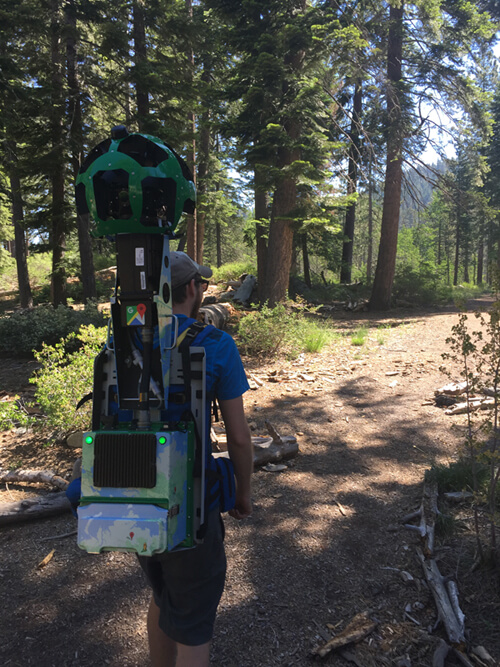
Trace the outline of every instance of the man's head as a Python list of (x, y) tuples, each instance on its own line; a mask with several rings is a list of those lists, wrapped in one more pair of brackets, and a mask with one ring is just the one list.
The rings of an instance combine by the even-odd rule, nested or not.
[(170, 252), (171, 266), (171, 275), (172, 299), (174, 305), (181, 305), (190, 299), (193, 301), (190, 316), (195, 318), (202, 301), (203, 292), (206, 287), (207, 281), (212, 275), (211, 269), (205, 266), (198, 264), (183, 252), (177, 251)]

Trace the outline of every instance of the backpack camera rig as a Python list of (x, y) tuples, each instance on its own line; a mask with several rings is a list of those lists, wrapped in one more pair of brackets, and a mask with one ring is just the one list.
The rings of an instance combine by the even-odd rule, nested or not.
[(192, 547), (199, 539), (199, 530), (204, 521), (206, 415), (205, 352), (203, 347), (189, 347), (190, 380), (186, 398), (189, 417), (172, 421), (169, 409), (169, 386), (184, 385), (186, 359), (177, 346), (177, 320), (172, 311), (169, 240), (173, 239), (176, 226), (182, 213), (193, 213), (195, 205), (195, 189), (191, 173), (181, 158), (161, 140), (149, 135), (128, 132), (124, 125), (112, 128), (111, 137), (97, 145), (83, 162), (76, 181), (76, 202), (79, 215), (88, 217), (92, 235), (96, 237), (115, 237), (117, 254), (117, 275), (106, 344), (95, 360), (94, 368), (92, 428), (83, 435), (81, 497), (78, 509), (78, 545), (89, 553), (114, 550), (150, 555), (180, 547)]

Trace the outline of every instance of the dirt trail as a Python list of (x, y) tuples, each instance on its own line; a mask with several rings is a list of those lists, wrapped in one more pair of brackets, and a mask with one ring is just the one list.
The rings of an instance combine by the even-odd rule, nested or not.
[[(447, 381), (439, 369), (446, 340), (457, 313), (443, 311), (396, 313), (385, 319), (363, 317), (336, 320), (337, 329), (345, 335), (327, 351), (288, 362), (246, 365), (264, 384), (244, 397), (254, 434), (264, 434), (266, 418), (284, 435), (297, 435), (301, 453), (282, 473), (257, 472), (254, 476), (254, 517), (239, 524), (226, 518), (229, 577), (219, 613), (213, 647), (213, 664), (234, 667), (263, 667), (310, 664), (310, 649), (327, 638), (331, 624), (339, 632), (356, 613), (371, 609), (381, 623), (372, 637), (352, 649), (362, 667), (405, 664), (428, 667), (439, 631), (428, 634), (436, 619), (434, 603), (424, 584), (415, 552), (417, 538), (401, 526), (401, 517), (419, 506), (424, 472), (435, 461), (446, 462), (453, 458), (460, 441), (461, 417), (450, 418), (429, 402), (435, 389)], [(125, 554), (87, 555), (78, 549), (73, 538), (46, 539), (75, 530), (73, 518), (68, 516), (0, 530), (0, 585), (1, 589), (0, 662), (3, 666), (90, 667), (106, 664), (120, 667), (148, 665), (145, 620), (148, 592), (134, 558)], [(467, 546), (470, 533), (467, 527), (455, 546), (452, 539), (439, 554), (442, 573), (457, 575), (473, 645), (482, 644), (500, 660), (500, 609), (486, 574), (465, 576), (472, 557)], [(31, 452), (6, 437), (0, 445), (0, 466), (22, 455), (27, 462), (40, 451), (46, 464), (67, 475), (75, 454), (56, 446)], [(354, 347), (347, 334), (364, 323), (369, 331), (364, 346)], [(337, 655), (324, 659), (324, 665), (353, 665)], [(46, 567), (37, 571), (37, 564), (55, 547), (55, 555)], [(413, 574), (413, 582), (403, 582), (402, 570)], [(0, 501), (10, 500), (9, 491), (0, 489)], [(10, 488), (10, 494), (17, 497), (21, 488)]]

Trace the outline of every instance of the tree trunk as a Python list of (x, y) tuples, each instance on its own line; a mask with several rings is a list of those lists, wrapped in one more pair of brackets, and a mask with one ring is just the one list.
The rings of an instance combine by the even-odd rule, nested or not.
[(460, 230), (460, 225), (459, 216), (457, 216), (456, 224), (455, 247), (454, 275), (453, 281), (453, 285), (456, 286), (458, 285), (459, 257), (460, 259), (460, 237), (461, 239)]
[[(353, 195), (357, 190), (358, 163), (360, 158), (360, 127), (359, 123), (362, 105), (362, 82), (358, 80), (355, 85), (355, 89), (353, 99), (353, 106), (349, 139), (350, 143), (349, 150), (347, 195)], [(355, 225), (356, 211), (356, 203), (352, 202), (347, 206), (344, 229), (344, 240), (343, 244), (340, 282), (348, 284), (352, 282), (352, 263)]]
[(149, 100), (148, 87), (144, 79), (142, 70), (146, 68), (147, 64), (147, 51), (145, 27), (144, 4), (144, 0), (133, 0), (132, 6), (133, 10), (133, 26), (132, 26), (134, 50), (134, 74), (136, 94), (137, 112), (137, 119), (140, 132), (148, 130), (149, 105)]
[(59, 0), (53, 0), (50, 30), (51, 38), (51, 78), (52, 118), (51, 122), (52, 146), (53, 157), (51, 163), (52, 209), (52, 226), (50, 239), (52, 251), (51, 297), (53, 306), (56, 307), (60, 304), (66, 304), (66, 271), (63, 263), (66, 249), (66, 219), (64, 207), (65, 185), (65, 174), (63, 121), (65, 109), (65, 103), (63, 79), (63, 62), (61, 50), (61, 26)]
[[(76, 11), (74, 0), (68, 0), (64, 8), (67, 28), (66, 49), (67, 74), (69, 93), (68, 107), (71, 161), (75, 180), (82, 162), (83, 150), (82, 117), (77, 65), (77, 36)], [(77, 215), (77, 223), (82, 285), (84, 302), (97, 297), (93, 252), (87, 219)]]
[(469, 273), (469, 246), (468, 233), (466, 236), (464, 247), (463, 258), (464, 256), (464, 282), (468, 283), (470, 282)]
[(440, 266), (442, 261), (441, 236), (442, 238), (442, 221), (440, 216), (438, 224), (438, 237), (437, 241), (438, 245), (437, 254), (437, 265)]
[[(216, 229), (216, 253), (217, 269), (222, 265), (222, 226), (218, 220), (215, 225)], [(219, 184), (217, 181), (216, 186), (216, 192), (219, 192)], [(218, 150), (218, 141), (217, 143), (217, 152)]]
[(218, 222), (216, 222), (216, 257), (217, 269), (222, 265), (222, 258), (221, 235), (221, 224)]
[[(198, 189), (197, 195), (198, 203), (196, 243), (197, 253), (197, 262), (203, 264), (204, 244), (206, 217), (203, 198), (207, 190), (208, 164), (210, 153), (210, 145), (211, 133), (209, 113), (208, 110), (202, 113), (200, 121), (200, 147), (198, 161), (197, 187)], [(207, 91), (210, 82), (211, 69), (209, 64), (205, 61), (201, 78)], [(209, 105), (206, 105), (207, 110)]]
[(307, 241), (307, 236), (304, 232), (301, 234), (302, 248), (303, 263), (304, 273), (304, 281), (309, 288), (313, 287), (312, 286), (310, 270), (310, 265), (308, 248)]
[(373, 191), (372, 168), (372, 157), (370, 154), (369, 167), (368, 201), (368, 238), (367, 261), (366, 269), (367, 277), (367, 281), (370, 281), (372, 276), (372, 264), (373, 242)]
[(388, 79), (387, 102), (388, 119), (387, 162), (385, 178), (381, 234), (377, 264), (370, 304), (372, 310), (385, 310), (390, 308), (391, 294), (395, 271), (401, 197), (403, 132), (401, 103), (403, 24), (403, 1), (399, 6), (391, 6), (388, 42)]
[[(264, 298), (266, 279), (267, 255), (267, 225), (256, 222), (256, 244), (257, 266), (257, 280), (258, 296), (260, 304), (264, 302)], [(254, 194), (255, 200), (255, 219), (268, 222), (268, 193), (263, 183), (264, 179), (258, 167), (256, 167), (254, 172), (255, 184)]]
[(264, 287), (264, 300), (268, 302), (270, 307), (274, 307), (279, 302), (284, 300), (287, 294), (292, 256), (293, 234), (293, 220), (286, 216), (295, 204), (296, 196), (296, 182), (291, 179), (286, 179), (276, 188), (269, 234), (268, 251), (268, 257), (266, 277), (266, 283)]
[(12, 218), (14, 229), (15, 238), (14, 249), (16, 262), (19, 292), (20, 304), (22, 308), (33, 308), (33, 299), (29, 279), (27, 260), (26, 241), (23, 223), (24, 215), (21, 188), (21, 183), (17, 166), (17, 147), (14, 141), (6, 141), (5, 146), (8, 159), (8, 168), (11, 192), (12, 206)]
[[(199, 245), (197, 236), (198, 230), (197, 209), (193, 214), (187, 216), (186, 243), (186, 252), (193, 260), (198, 261), (198, 249)], [(192, 138), (186, 157), (186, 161), (193, 174), (195, 187), (197, 187), (196, 168), (196, 118), (194, 112), (188, 112), (188, 121), (191, 128)], [(191, 86), (194, 70), (194, 52), (190, 44), (188, 46), (186, 55), (188, 62), (190, 82)], [(192, 0), (185, 0), (185, 5), (189, 20), (192, 21), (193, 13), (192, 4)]]
[(494, 265), (494, 261), (493, 254), (495, 245), (494, 241), (493, 226), (494, 225), (493, 221), (489, 221), (488, 225), (487, 234), (487, 250), (488, 248), (487, 256), (487, 283), (490, 287), (493, 283)]
[(477, 260), (477, 268), (476, 281), (477, 285), (481, 285), (483, 283), (484, 261), (484, 240), (481, 236), (478, 247)]
[[(287, 136), (287, 144), (278, 148), (276, 166), (281, 173), (285, 173), (278, 182), (275, 188), (269, 231), (269, 237), (267, 249), (266, 278), (264, 289), (264, 300), (272, 307), (286, 298), (289, 282), (292, 257), (294, 231), (293, 226), (294, 220), (291, 214), (297, 204), (297, 186), (296, 177), (287, 173), (287, 168), (300, 159), (300, 153), (299, 140), (301, 132), (301, 123), (297, 117), (284, 120), (283, 126)], [(305, 56), (305, 52), (301, 50), (285, 56), (284, 61), (285, 68), (297, 73), (302, 69)], [(288, 82), (284, 81), (283, 86), (283, 97), (289, 93)], [(305, 0), (298, 3), (298, 8), (305, 8)]]
[(68, 513), (72, 510), (70, 503), (66, 496), (64, 490), (50, 495), (33, 497), (20, 501), (0, 504), (0, 526), (54, 516), (64, 513)]

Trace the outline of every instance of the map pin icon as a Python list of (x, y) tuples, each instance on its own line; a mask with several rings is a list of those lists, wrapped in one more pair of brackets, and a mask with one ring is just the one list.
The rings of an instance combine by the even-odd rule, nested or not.
[(137, 306), (137, 311), (142, 319), (146, 311), (146, 305), (142, 303), (139, 303)]

